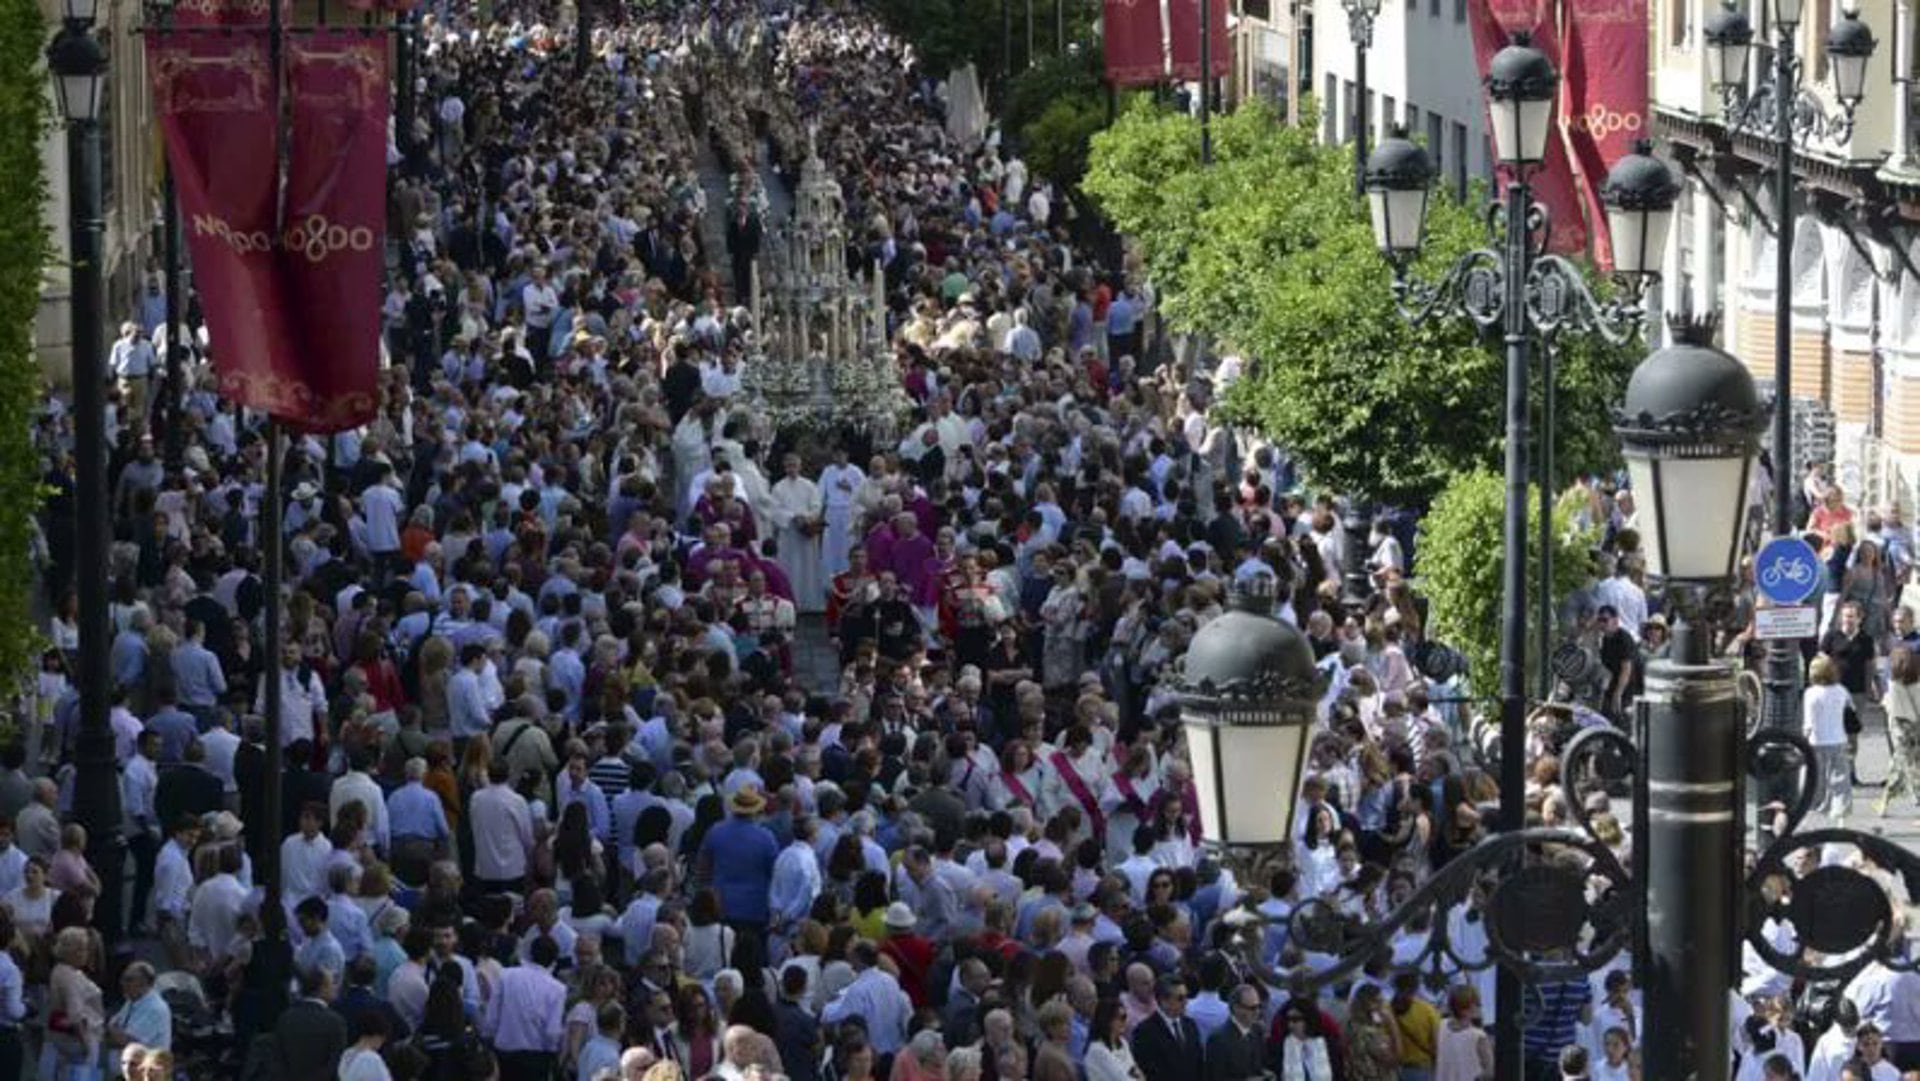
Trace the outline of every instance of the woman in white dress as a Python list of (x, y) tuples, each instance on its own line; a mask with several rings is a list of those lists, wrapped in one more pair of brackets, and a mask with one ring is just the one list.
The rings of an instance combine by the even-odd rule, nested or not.
[(788, 577), (797, 611), (803, 614), (823, 611), (825, 606), (825, 578), (822, 572), (823, 499), (819, 486), (800, 474), (800, 461), (797, 455), (787, 454), (783, 460), (783, 478), (772, 486), (766, 513), (777, 544), (775, 558)]
[(1036, 758), (1033, 749), (1023, 740), (1015, 739), (1007, 742), (1002, 751), (1000, 768), (991, 778), (987, 802), (990, 809), (1000, 811), (1023, 805), (1037, 814), (1045, 779), (1045, 766)]
[(1119, 1000), (1113, 997), (1102, 998), (1097, 1006), (1089, 1029), (1092, 1037), (1088, 1041), (1084, 1063), (1087, 1081), (1147, 1081), (1133, 1059), (1127, 1040), (1127, 1015)]

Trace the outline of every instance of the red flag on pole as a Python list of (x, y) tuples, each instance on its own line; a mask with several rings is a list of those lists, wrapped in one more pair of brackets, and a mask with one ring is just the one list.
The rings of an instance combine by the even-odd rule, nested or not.
[(298, 411), (281, 415), (283, 420), (308, 431), (331, 432), (359, 426), (372, 418), (377, 408), (386, 215), (388, 80), (386, 39), (350, 30), (317, 30), (286, 40), (291, 111), (285, 217), (280, 260), (289, 296), (299, 299), (293, 315), (302, 354), (298, 381), (290, 388), (301, 403)]
[(1634, 141), (1646, 135), (1649, 79), (1647, 6), (1635, 0), (1567, 0), (1564, 8), (1566, 56), (1560, 124), (1578, 176), (1579, 190), (1591, 224), (1593, 259), (1604, 270), (1612, 267), (1612, 252), (1599, 191), (1611, 166), (1633, 149)]
[[(1470, 23), (1478, 68), (1484, 74), (1493, 55), (1507, 46), (1514, 31), (1531, 31), (1531, 46), (1542, 51), (1563, 75), (1561, 90), (1565, 93), (1564, 65), (1553, 13), (1554, 0), (1474, 0), (1470, 5)], [(1546, 209), (1551, 220), (1550, 249), (1563, 253), (1586, 251), (1588, 232), (1564, 138), (1548, 137), (1545, 165), (1528, 174), (1534, 199)], [(1508, 179), (1506, 169), (1497, 169), (1503, 183)]]
[(1107, 80), (1117, 87), (1152, 85), (1166, 78), (1166, 68), (1160, 0), (1104, 0), (1102, 27)]
[(285, 389), (293, 383), (300, 367), (277, 260), (275, 139), (280, 105), (270, 70), (266, 32), (238, 29), (223, 34), (154, 32), (144, 38), (155, 108), (175, 180), (184, 228), (213, 346), (212, 361), (221, 392), (240, 405), (273, 413), (299, 415)]
[(1170, 19), (1171, 73), (1176, 80), (1192, 81), (1200, 78), (1200, 48), (1199, 15), (1202, 4), (1208, 4), (1211, 23), (1210, 60), (1214, 78), (1224, 77), (1231, 72), (1231, 54), (1227, 23), (1227, 0), (1166, 0)]

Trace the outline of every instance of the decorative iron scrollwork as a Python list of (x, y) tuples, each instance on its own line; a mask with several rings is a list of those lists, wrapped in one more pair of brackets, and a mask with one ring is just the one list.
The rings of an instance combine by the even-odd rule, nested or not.
[[(1578, 267), (1562, 257), (1547, 253), (1552, 221), (1544, 204), (1530, 203), (1526, 223), (1523, 301), (1530, 330), (1549, 342), (1565, 330), (1593, 333), (1615, 345), (1624, 344), (1638, 336), (1645, 321), (1638, 285), (1624, 285), (1616, 295), (1597, 296)], [(1429, 282), (1414, 276), (1406, 260), (1394, 260), (1394, 294), (1399, 314), (1410, 324), (1419, 325), (1439, 316), (1463, 317), (1486, 329), (1501, 325), (1506, 313), (1508, 276), (1516, 271), (1508, 262), (1504, 207), (1497, 203), (1487, 213), (1488, 246), (1463, 253), (1438, 280)]]
[[(1790, 110), (1790, 136), (1797, 144), (1806, 145), (1814, 142), (1845, 143), (1850, 139), (1855, 123), (1854, 109), (1843, 102), (1838, 111), (1829, 111), (1822, 99), (1800, 85), (1804, 69), (1801, 60), (1797, 55), (1791, 59), (1792, 71), (1787, 85), (1795, 88)], [(1737, 85), (1722, 88), (1721, 97), (1728, 130), (1771, 140), (1780, 138), (1778, 107), (1780, 88), (1772, 78), (1758, 84), (1750, 95)]]
[[(1902, 972), (1920, 967), (1906, 952), (1902, 923), (1896, 919), (1888, 889), (1871, 875), (1854, 866), (1821, 858), (1834, 846), (1851, 847), (1877, 867), (1904, 877), (1909, 894), (1920, 894), (1920, 856), (1883, 837), (1845, 828), (1798, 830), (1819, 795), (1820, 783), (1813, 746), (1797, 733), (1769, 728), (1756, 733), (1749, 739), (1747, 769), (1755, 779), (1791, 778), (1794, 797), (1789, 805), (1765, 809), (1785, 819), (1774, 840), (1758, 855), (1746, 881), (1747, 940), (1762, 960), (1779, 971), (1817, 983), (1842, 985), (1875, 961)], [(1788, 931), (1777, 939), (1766, 934), (1769, 922)], [(1796, 867), (1810, 856), (1817, 865), (1801, 874)]]

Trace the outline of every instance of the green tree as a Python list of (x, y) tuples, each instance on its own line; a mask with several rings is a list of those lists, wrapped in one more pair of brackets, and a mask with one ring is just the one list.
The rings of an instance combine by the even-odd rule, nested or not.
[(0, 143), (0, 508), (0, 550), (9, 556), (0, 562), (0, 693), (11, 692), (32, 668), (39, 640), (32, 618), (33, 570), (28, 554), (41, 495), (38, 459), (30, 435), (41, 404), (41, 390), (31, 330), (51, 249), (43, 215), (48, 190), (40, 155), (50, 118), (41, 50), (47, 39), (45, 21), (35, 0), (0, 0), (0, 130), (8, 133)]
[[(1465, 319), (1438, 319), (1413, 328), (1395, 311), (1391, 270), (1376, 253), (1363, 202), (1353, 197), (1350, 153), (1319, 144), (1310, 126), (1289, 126), (1265, 104), (1251, 103), (1214, 123), (1215, 165), (1200, 168), (1197, 122), (1137, 105), (1095, 138), (1084, 188), (1120, 230), (1138, 240), (1169, 320), (1176, 329), (1208, 333), (1221, 347), (1249, 358), (1248, 373), (1228, 393), (1228, 415), (1263, 431), (1298, 460), (1315, 486), (1423, 507), (1457, 474), (1497, 464), (1504, 444), (1504, 360), (1489, 338)], [(1637, 350), (1613, 348), (1596, 338), (1569, 335), (1559, 354), (1557, 460), (1561, 477), (1616, 461), (1605, 407), (1618, 400)], [(1420, 274), (1431, 279), (1484, 238), (1478, 213), (1436, 194)]]
[(1033, 172), (1068, 187), (1077, 187), (1085, 172), (1090, 138), (1106, 125), (1104, 100), (1075, 95), (1060, 98), (1052, 103), (1035, 119), (1020, 130), (1022, 154)]
[[(1506, 493), (1503, 477), (1488, 470), (1457, 475), (1444, 489), (1422, 520), (1416, 568), (1422, 594), (1430, 600), (1427, 635), (1459, 650), (1468, 659), (1473, 686), (1487, 694), (1498, 687), (1504, 564), (1503, 528)], [(1581, 587), (1590, 574), (1589, 552), (1598, 535), (1574, 525), (1579, 500), (1570, 494), (1554, 507), (1553, 596), (1561, 599)], [(1528, 567), (1537, 567), (1540, 557), (1538, 489), (1529, 489)], [(1531, 619), (1537, 595), (1537, 579), (1529, 572), (1526, 611)], [(1531, 657), (1523, 671), (1533, 672)], [(1528, 649), (1533, 649), (1533, 635), (1528, 635)]]

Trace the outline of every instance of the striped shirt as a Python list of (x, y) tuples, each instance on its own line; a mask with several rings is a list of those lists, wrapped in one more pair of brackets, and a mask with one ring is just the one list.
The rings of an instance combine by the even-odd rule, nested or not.
[(1540, 996), (1537, 1012), (1528, 1023), (1524, 1035), (1526, 1057), (1532, 1061), (1556, 1061), (1561, 1049), (1575, 1042), (1582, 1011), (1591, 1001), (1591, 992), (1586, 979), (1576, 978), (1557, 982), (1536, 984), (1525, 993)]

